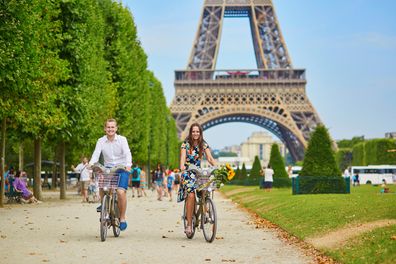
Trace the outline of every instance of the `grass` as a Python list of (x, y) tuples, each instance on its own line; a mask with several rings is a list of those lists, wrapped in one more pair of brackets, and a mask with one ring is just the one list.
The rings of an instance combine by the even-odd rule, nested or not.
[[(388, 194), (380, 194), (381, 187), (375, 186), (363, 185), (359, 187), (351, 187), (351, 194), (326, 194), (304, 195), (291, 195), (291, 189), (274, 189), (270, 192), (265, 192), (257, 187), (229, 186), (223, 186), (222, 191), (234, 201), (249, 209), (253, 210), (260, 216), (279, 226), (291, 234), (296, 236), (304, 240), (304, 238), (321, 236), (331, 231), (347, 226), (384, 219), (396, 219), (396, 186), (392, 185), (389, 186), (392, 193)], [(396, 240), (389, 241), (389, 233), (378, 231), (373, 238), (368, 234), (367, 238), (361, 237), (358, 238), (361, 243), (359, 253), (354, 253), (352, 244), (348, 241), (346, 247), (339, 250), (325, 252), (341, 262), (346, 263), (364, 263), (366, 262), (349, 262), (348, 258), (355, 254), (360, 254), (365, 259), (371, 259), (372, 253), (371, 251), (372, 243), (383, 243), (380, 241), (387, 241), (381, 251), (386, 259), (395, 259), (396, 255), (395, 249), (391, 250), (389, 246), (396, 247)], [(394, 226), (387, 231), (396, 235)], [(375, 261), (370, 261), (366, 263), (376, 263)]]
[(336, 259), (343, 260), (343, 263), (358, 264), (370, 264), (375, 263), (388, 264), (395, 263), (396, 251), (396, 240), (391, 238), (396, 235), (396, 226), (394, 225), (383, 228), (379, 228), (371, 232), (369, 232), (350, 240), (346, 246), (338, 250), (332, 251), (325, 251), (326, 254)]

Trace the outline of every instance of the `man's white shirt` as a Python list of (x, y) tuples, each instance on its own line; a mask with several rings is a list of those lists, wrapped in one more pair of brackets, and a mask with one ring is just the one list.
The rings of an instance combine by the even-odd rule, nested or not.
[(116, 134), (113, 141), (109, 141), (106, 135), (98, 139), (94, 152), (89, 163), (94, 164), (98, 162), (101, 153), (103, 154), (104, 162), (105, 167), (113, 167), (119, 165), (130, 167), (132, 166), (132, 157), (131, 153), (126, 137)]

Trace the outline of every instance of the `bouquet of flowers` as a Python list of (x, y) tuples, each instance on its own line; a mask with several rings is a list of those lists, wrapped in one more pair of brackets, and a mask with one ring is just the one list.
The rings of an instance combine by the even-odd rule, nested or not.
[(213, 172), (214, 177), (215, 175), (216, 188), (220, 188), (221, 185), (230, 181), (234, 178), (235, 174), (235, 171), (231, 168), (230, 164), (227, 163), (226, 165), (221, 165), (218, 169)]

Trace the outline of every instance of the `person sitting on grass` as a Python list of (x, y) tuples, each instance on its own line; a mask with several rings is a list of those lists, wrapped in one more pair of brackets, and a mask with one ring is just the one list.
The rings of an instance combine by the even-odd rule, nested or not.
[(389, 189), (386, 184), (386, 180), (384, 178), (382, 181), (381, 187), (382, 187), (380, 191), (382, 193), (389, 193)]
[(27, 183), (20, 177), (22, 176), (23, 178), (26, 174), (25, 172), (17, 171), (13, 185), (16, 192), (18, 192), (22, 193), (22, 198), (26, 201), (30, 203), (41, 203), (41, 201), (37, 200), (34, 196), (32, 192), (27, 188)]

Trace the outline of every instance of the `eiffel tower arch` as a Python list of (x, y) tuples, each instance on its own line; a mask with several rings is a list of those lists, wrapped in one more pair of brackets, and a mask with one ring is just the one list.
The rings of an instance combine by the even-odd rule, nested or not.
[[(277, 136), (286, 146), (294, 160), (302, 160), (311, 132), (321, 121), (313, 106), (306, 95), (306, 86), (305, 69), (294, 69), (285, 44), (275, 12), (272, 0), (205, 0), (200, 21), (188, 65), (186, 70), (175, 70), (175, 86), (176, 94), (171, 104), (171, 112), (176, 121), (180, 138), (185, 138), (188, 134), (188, 130), (191, 124), (195, 122), (202, 124), (204, 130), (214, 126), (230, 122), (243, 122), (257, 125), (268, 130)], [(239, 69), (227, 70), (215, 69), (219, 49), (223, 20), (228, 17), (249, 17), (257, 69)]]

